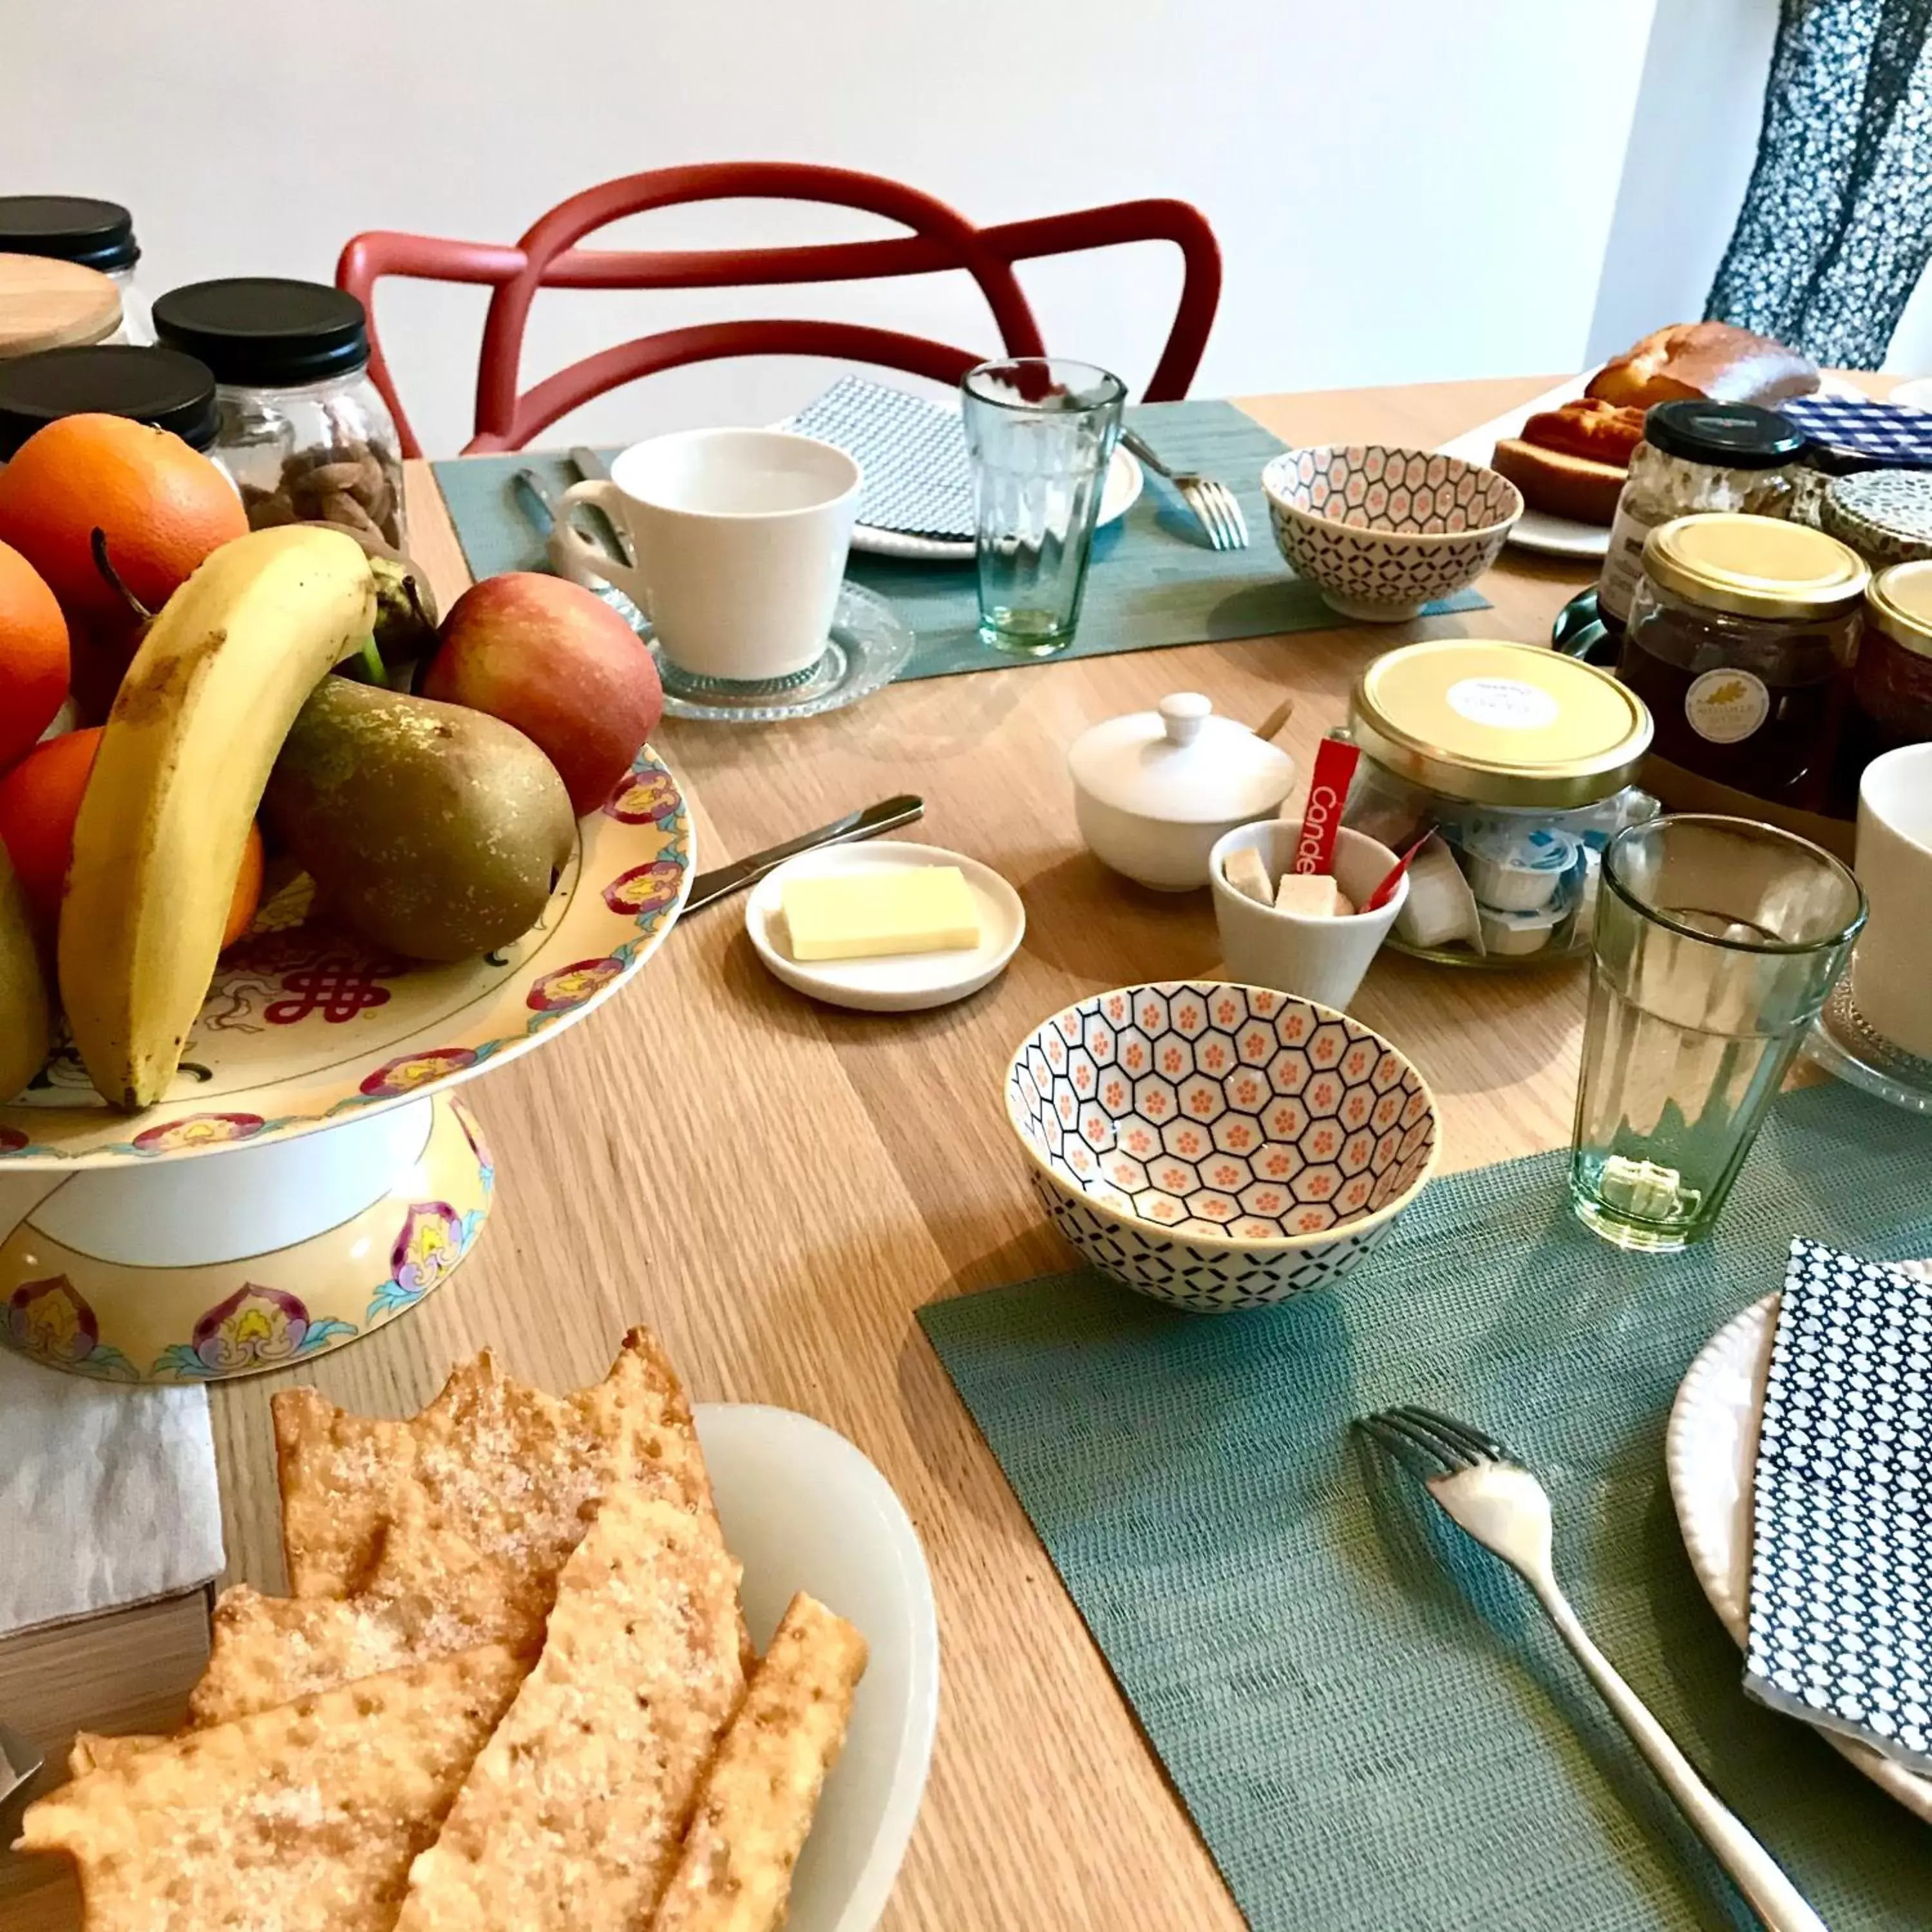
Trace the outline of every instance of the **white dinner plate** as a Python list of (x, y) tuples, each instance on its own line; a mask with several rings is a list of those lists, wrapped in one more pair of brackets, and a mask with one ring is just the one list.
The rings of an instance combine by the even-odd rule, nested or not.
[[(978, 861), (941, 848), (890, 839), (822, 848), (792, 859), (760, 880), (748, 897), (746, 917), (748, 934), (765, 966), (783, 982), (813, 998), (836, 1005), (874, 1012), (912, 1012), (949, 1004), (982, 989), (1002, 971), (1021, 943), (1025, 928), (1024, 908), (1017, 892), (1001, 876)], [(854, 960), (800, 962), (792, 958), (782, 913), (782, 889), (787, 879), (829, 873), (898, 871), (956, 865), (964, 874), (979, 910), (981, 940), (976, 948)]]
[(742, 1600), (752, 1639), (762, 1652), (794, 1593), (804, 1589), (857, 1627), (869, 1643), (868, 1664), (856, 1693), (845, 1746), (827, 1780), (812, 1831), (796, 1868), (787, 1925), (790, 1932), (872, 1932), (888, 1899), (918, 1811), (932, 1754), (938, 1706), (939, 1662), (934, 1599), (921, 1545), (905, 1510), (881, 1474), (850, 1442), (808, 1416), (758, 1405), (698, 1405), (695, 1420), (727, 1545), (743, 1565)]
[[(880, 529), (861, 524), (854, 527), (850, 545), (854, 550), (908, 560), (959, 562), (972, 561), (976, 550), (973, 542), (934, 538)], [(1130, 452), (1118, 445), (1112, 454), (1096, 518), (1096, 528), (1107, 526), (1123, 517), (1142, 494), (1144, 481), (1142, 466)]]
[[(1588, 524), (1526, 508), (1507, 540), (1514, 546), (1541, 554), (1576, 558), (1602, 558), (1607, 551), (1609, 526)], [(1441, 446), (1442, 452), (1486, 466), (1490, 465), (1497, 441), (1518, 436), (1529, 417), (1580, 396), (1590, 376), (1581, 374)]]
[[(1518, 436), (1529, 417), (1581, 396), (1594, 371), (1581, 373), (1541, 394), (1439, 446), (1442, 453), (1490, 466), (1498, 441)], [(1510, 544), (1540, 554), (1575, 558), (1601, 559), (1607, 552), (1609, 528), (1527, 508), (1507, 539)], [(1821, 379), (1820, 394), (1849, 395), (1859, 393), (1843, 380), (1827, 375)]]
[[(1666, 1466), (1674, 1504), (1692, 1567), (1713, 1608), (1742, 1649), (1747, 1642), (1753, 1534), (1753, 1496), (1759, 1424), (1780, 1297), (1775, 1292), (1740, 1314), (1716, 1335), (1691, 1364), (1673, 1404), (1666, 1432)], [(1854, 1739), (1820, 1729), (1816, 1734), (1880, 1787), (1922, 1820), (1932, 1823), (1932, 1778), (1918, 1775)], [(1914, 1272), (1932, 1280), (1932, 1263), (1906, 1263)]]

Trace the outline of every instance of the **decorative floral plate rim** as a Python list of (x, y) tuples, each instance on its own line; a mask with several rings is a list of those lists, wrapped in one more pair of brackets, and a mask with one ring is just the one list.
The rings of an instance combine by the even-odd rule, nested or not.
[[(1296, 996), (1232, 980), (1177, 980), (1145, 982), (1088, 994), (1048, 1016), (1028, 1030), (1007, 1064), (1000, 1086), (1006, 1119), (1030, 1166), (1056, 1193), (1090, 1209), (1102, 1209), (1136, 1230), (1202, 1250), (1246, 1254), (1286, 1254), (1321, 1249), (1341, 1238), (1358, 1237), (1394, 1220), (1413, 1203), (1430, 1181), (1441, 1157), (1443, 1142), (1441, 1108), (1424, 1075), (1400, 1046), (1347, 1013)], [(1265, 1238), (1226, 1233), (1190, 1222), (1184, 1228), (1143, 1217), (1132, 1210), (1106, 1202), (1059, 1173), (1034, 1140), (1022, 1104), (1020, 1079), (1029, 1051), (1047, 1030), (1121, 994), (1153, 992), (1165, 998), (1192, 993), (1207, 1000), (1216, 992), (1229, 989), (1285, 1005), (1299, 1005), (1322, 1017), (1317, 1024), (1337, 1022), (1396, 1055), (1412, 1076), (1434, 1124), (1425, 1158), (1408, 1185), (1378, 1208), (1322, 1228)]]
[[(688, 896), (695, 864), (695, 836), (680, 786), (669, 768), (647, 745), (606, 803), (579, 821), (579, 850), (573, 871), (546, 910), (547, 928), (506, 974), (420, 1026), (316, 1066), (304, 1066), (283, 1078), (204, 1098), (182, 1094), (131, 1117), (98, 1106), (0, 1106), (0, 1177), (16, 1170), (65, 1172), (198, 1156), (293, 1138), (423, 1098), (526, 1052), (600, 1005), (637, 974), (675, 922)], [(384, 976), (402, 983), (412, 976), (402, 967)]]

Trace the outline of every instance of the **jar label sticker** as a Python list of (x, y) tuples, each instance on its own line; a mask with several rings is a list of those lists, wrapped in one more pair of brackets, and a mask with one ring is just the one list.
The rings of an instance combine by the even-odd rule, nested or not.
[(1709, 742), (1726, 745), (1737, 743), (1750, 736), (1762, 725), (1770, 712), (1768, 690), (1762, 681), (1747, 670), (1719, 668), (1703, 673), (1692, 682), (1685, 694), (1684, 706), (1686, 719), (1697, 734)]
[(1561, 711), (1558, 700), (1550, 693), (1526, 681), (1505, 677), (1486, 676), (1462, 680), (1450, 687), (1445, 695), (1449, 706), (1462, 717), (1477, 724), (1504, 730), (1533, 730), (1546, 728), (1556, 722)]

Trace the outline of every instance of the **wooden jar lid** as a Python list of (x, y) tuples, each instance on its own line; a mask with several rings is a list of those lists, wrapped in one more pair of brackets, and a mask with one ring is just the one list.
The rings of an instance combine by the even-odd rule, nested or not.
[(115, 333), (122, 321), (120, 291), (108, 275), (81, 265), (47, 257), (0, 253), (0, 358), (15, 357), (54, 348), (99, 343)]

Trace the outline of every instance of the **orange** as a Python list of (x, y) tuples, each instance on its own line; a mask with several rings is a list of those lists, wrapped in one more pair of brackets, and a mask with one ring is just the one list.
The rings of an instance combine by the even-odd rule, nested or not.
[(100, 727), (66, 734), (40, 745), (0, 780), (0, 832), (35, 920), (50, 940), (57, 926), (60, 902), (71, 852), (75, 821), (102, 734)]
[[(57, 928), (62, 896), (71, 856), (74, 826), (103, 733), (98, 727), (67, 733), (39, 746), (0, 781), (0, 833), (42, 935), (51, 942)], [(223, 939), (224, 948), (248, 931), (257, 908), (264, 872), (264, 854), (260, 831), (251, 823)]]
[(265, 867), (265, 853), (259, 826), (251, 822), (222, 941), (224, 949), (248, 933), (259, 905)]
[(70, 654), (67, 626), (54, 594), (24, 556), (4, 544), (0, 544), (0, 770), (3, 770), (30, 749), (57, 712), (68, 690)]
[(0, 541), (18, 550), (46, 581), (69, 620), (110, 629), (131, 626), (134, 620), (96, 568), (90, 542), (96, 526), (105, 532), (110, 559), (127, 587), (150, 611), (156, 610), (213, 549), (247, 532), (247, 518), (237, 494), (218, 466), (174, 434), (116, 416), (83, 413), (56, 420), (32, 435), (0, 472)]

